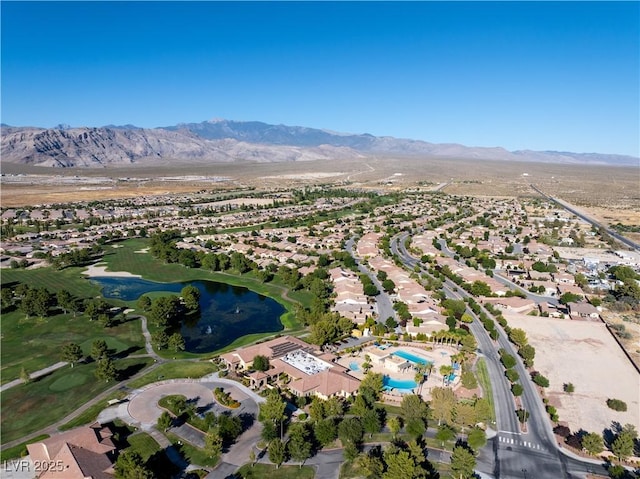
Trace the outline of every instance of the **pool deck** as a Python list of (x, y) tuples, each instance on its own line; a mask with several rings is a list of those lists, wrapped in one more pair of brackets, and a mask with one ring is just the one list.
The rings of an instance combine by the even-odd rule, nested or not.
[[(402, 350), (433, 362), (434, 366), (428, 380), (421, 386), (421, 396), (426, 400), (430, 400), (432, 387), (443, 387), (444, 379), (439, 370), (442, 365), (451, 365), (450, 357), (458, 352), (455, 348), (447, 347), (439, 345), (431, 350), (424, 349), (431, 346), (421, 343), (414, 343), (398, 342), (398, 346), (389, 346), (384, 349), (373, 346), (366, 347), (361, 351), (352, 354), (346, 354), (339, 359), (338, 363), (350, 370), (350, 374), (360, 380), (365, 376), (362, 364), (366, 361), (364, 356), (370, 356), (372, 365), (371, 371), (383, 374), (400, 381), (414, 380), (416, 371), (411, 362), (409, 367), (403, 371), (393, 370), (384, 366), (384, 358), (390, 356), (398, 350)], [(401, 400), (402, 395), (393, 391), (385, 392), (386, 398)], [(454, 389), (460, 384), (460, 380), (457, 376), (452, 385)], [(359, 366), (357, 370), (350, 369), (353, 362)]]

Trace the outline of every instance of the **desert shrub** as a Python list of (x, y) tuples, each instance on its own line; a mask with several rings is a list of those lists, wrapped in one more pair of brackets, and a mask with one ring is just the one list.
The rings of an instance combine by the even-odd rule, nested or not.
[(617, 399), (607, 399), (607, 406), (611, 409), (617, 411), (623, 412), (627, 411), (627, 405), (624, 401)]

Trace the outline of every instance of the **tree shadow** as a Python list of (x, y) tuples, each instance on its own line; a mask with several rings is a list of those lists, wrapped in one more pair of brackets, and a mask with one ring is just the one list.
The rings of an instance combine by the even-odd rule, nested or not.
[(247, 430), (252, 427), (255, 422), (256, 416), (255, 418), (255, 414), (251, 413), (242, 413), (238, 415), (238, 416), (241, 422), (243, 432)]
[(565, 442), (568, 445), (576, 449), (581, 450), (582, 448), (582, 439), (589, 433), (583, 429), (581, 429), (576, 432), (566, 437)]
[(200, 416), (212, 410), (215, 404), (214, 402), (211, 402), (203, 406), (196, 407), (195, 412), (195, 414)]
[(621, 425), (617, 421), (613, 421), (610, 427), (603, 430), (602, 434), (605, 445), (610, 448), (619, 433), (622, 429)]
[(126, 357), (136, 352), (142, 351), (143, 349), (142, 347), (138, 346), (132, 346), (120, 352), (115, 352), (115, 350), (110, 350), (109, 349), (108, 354), (115, 359), (121, 359)]
[(154, 478), (161, 479), (172, 479), (182, 472), (181, 468), (172, 463), (165, 450), (160, 450), (150, 456), (146, 463), (147, 467), (152, 471)]
[(138, 363), (129, 366), (125, 368), (118, 371), (118, 378), (121, 380), (125, 380), (130, 378), (142, 370), (147, 366), (143, 363)]

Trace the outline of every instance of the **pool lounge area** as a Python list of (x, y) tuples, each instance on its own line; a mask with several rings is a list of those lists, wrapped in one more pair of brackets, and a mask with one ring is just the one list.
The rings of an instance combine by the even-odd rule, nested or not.
[(434, 362), (428, 359), (416, 355), (400, 349), (392, 353), (393, 356), (396, 356), (416, 364), (422, 364), (424, 365), (429, 364), (433, 364)]
[[(401, 343), (381, 345), (374, 343), (357, 351), (353, 351), (347, 355), (343, 355), (338, 361), (342, 366), (348, 369), (351, 376), (361, 380), (365, 375), (364, 363), (369, 363), (368, 369), (375, 373), (381, 374), (383, 378), (383, 391), (387, 400), (400, 402), (405, 394), (419, 394), (426, 400), (430, 400), (430, 392), (433, 387), (442, 387), (444, 380), (454, 388), (459, 382), (459, 367), (444, 379), (438, 369), (443, 365), (451, 365), (457, 367), (451, 363), (451, 356), (457, 352), (455, 348), (440, 346), (428, 349), (422, 344)], [(420, 387), (415, 380), (416, 371), (420, 365), (431, 365), (430, 372), (426, 374), (424, 382)]]

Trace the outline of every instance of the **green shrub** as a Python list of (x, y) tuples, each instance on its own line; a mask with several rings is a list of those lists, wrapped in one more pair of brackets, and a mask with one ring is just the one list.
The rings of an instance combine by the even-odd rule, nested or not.
[(523, 392), (523, 388), (520, 384), (516, 383), (511, 386), (511, 388), (512, 394), (517, 397), (517, 396), (521, 396)]
[(540, 374), (535, 374), (532, 379), (534, 383), (541, 387), (549, 387), (549, 381), (547, 378)]
[(618, 411), (624, 412), (627, 411), (627, 405), (624, 401), (617, 399), (607, 399), (607, 406), (611, 409)]
[(507, 369), (505, 373), (506, 377), (508, 378), (511, 383), (515, 383), (519, 378), (519, 376), (518, 372), (514, 369)]
[(462, 373), (461, 379), (463, 387), (467, 388), (468, 389), (474, 389), (478, 387), (478, 384), (476, 379), (474, 375), (471, 371), (464, 371), (466, 372)]

